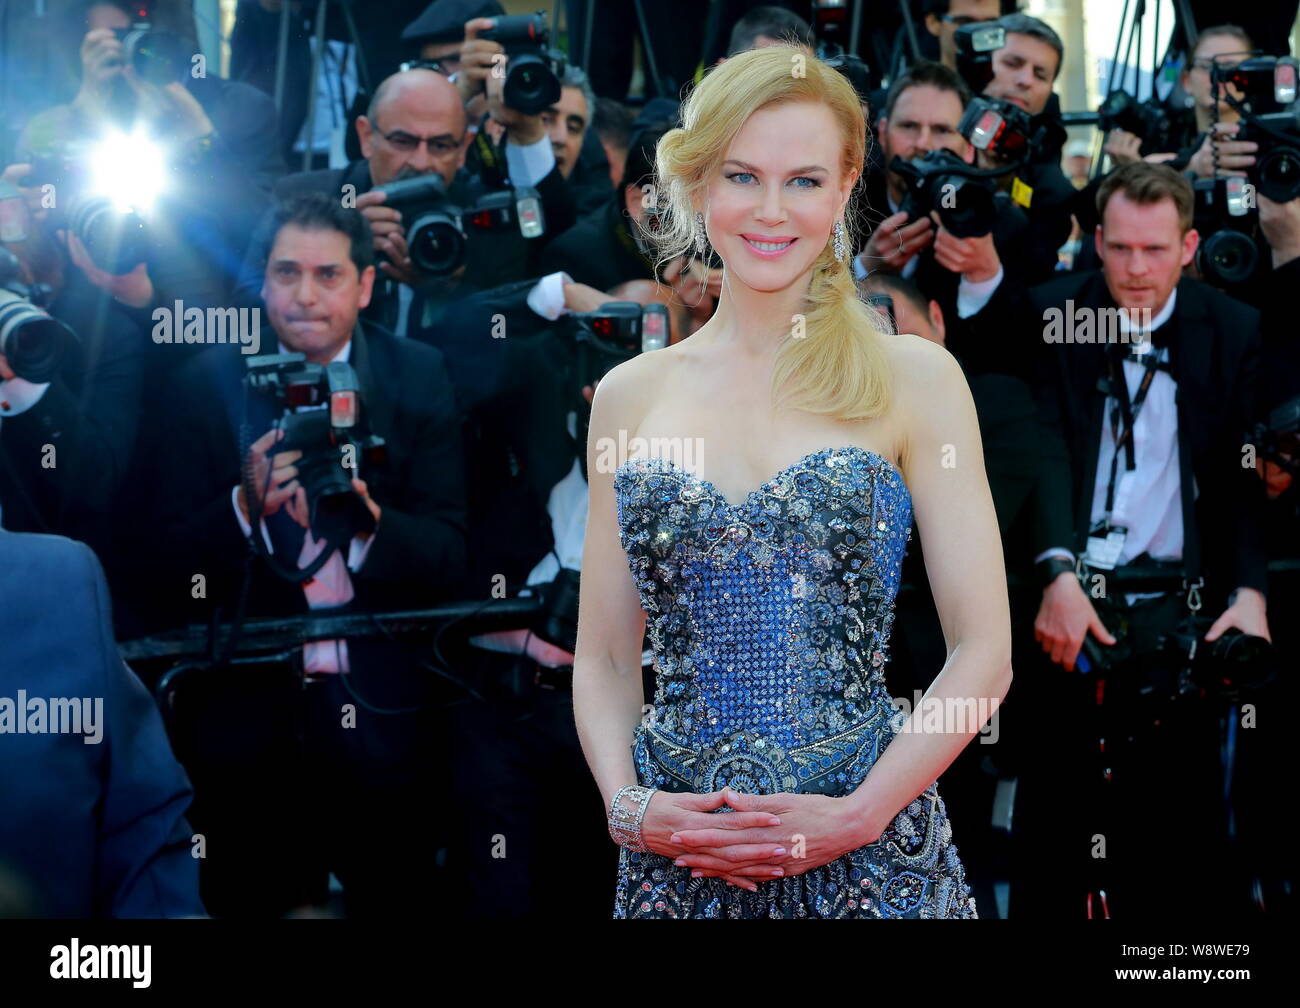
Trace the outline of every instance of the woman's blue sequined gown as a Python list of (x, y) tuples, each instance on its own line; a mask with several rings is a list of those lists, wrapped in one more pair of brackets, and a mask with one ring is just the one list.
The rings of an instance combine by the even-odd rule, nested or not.
[[(810, 453), (769, 480), (737, 506), (728, 503), (711, 483), (661, 458), (629, 458), (616, 472), (614, 482), (621, 538), (648, 620), (658, 682), (653, 713), (634, 732), (633, 755), (641, 784), (668, 791), (714, 792), (726, 785), (748, 793), (804, 792), (840, 796), (855, 790), (905, 720), (890, 700), (883, 674), (901, 566), (911, 528), (911, 497), (900, 475), (885, 458), (857, 446)], [(621, 850), (614, 917), (875, 917), (976, 918), (976, 911), (943, 804), (933, 783), (896, 817), (878, 840), (806, 873), (759, 882), (755, 894), (713, 878), (698, 878), (659, 854)]]

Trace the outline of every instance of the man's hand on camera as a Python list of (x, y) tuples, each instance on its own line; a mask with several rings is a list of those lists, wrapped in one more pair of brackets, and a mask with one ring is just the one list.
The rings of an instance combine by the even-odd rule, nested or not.
[(1255, 165), (1255, 154), (1259, 146), (1253, 141), (1241, 141), (1230, 139), (1238, 130), (1238, 123), (1215, 123), (1189, 162), (1188, 167), (1195, 172), (1198, 178), (1211, 178), (1215, 176), (1215, 153), (1217, 148), (1217, 175), (1246, 175), (1245, 169)]
[(477, 38), (478, 32), (491, 29), (495, 24), (495, 18), (475, 18), (465, 23), (465, 37), (460, 50), (461, 69), (455, 83), (465, 104), (484, 91), (485, 84), (499, 54), (505, 52), (499, 42)]
[(1035, 623), (1035, 638), (1054, 662), (1063, 665), (1067, 671), (1072, 671), (1086, 635), (1090, 632), (1103, 644), (1112, 645), (1117, 642), (1102, 623), (1074, 573), (1066, 571), (1058, 575), (1044, 591), (1041, 604)]
[(4, 355), (0, 353), (0, 381), (7, 381), (17, 377), (15, 372), (10, 368)]
[(872, 233), (865, 248), (859, 255), (859, 260), (868, 272), (879, 270), (890, 273), (899, 273), (916, 254), (930, 244), (935, 238), (933, 222), (926, 216), (908, 224), (906, 211), (900, 211), (883, 220)]
[(1260, 227), (1272, 251), (1272, 262), (1275, 269), (1300, 256), (1300, 198), (1278, 204), (1261, 194), (1257, 194)]
[(0, 174), (0, 178), (19, 189), (23, 195), (31, 220), (41, 222), (48, 216), (48, 208), (42, 205), (44, 201), (44, 194), (41, 187), (31, 185), (26, 180), (35, 168), (32, 164), (23, 162), (9, 165)]
[(111, 89), (113, 80), (122, 74), (124, 69), (124, 49), (122, 43), (110, 28), (99, 28), (88, 32), (81, 43), (80, 54), (82, 68), (80, 89), (73, 103), (82, 105), (95, 104), (103, 101)]
[(1234, 600), (1211, 626), (1204, 638), (1209, 643), (1219, 638), (1228, 628), (1235, 628), (1246, 634), (1265, 638), (1271, 642), (1266, 615), (1266, 601), (1264, 595), (1256, 589), (1240, 586), (1236, 591)]
[[(277, 428), (266, 433), (251, 445), (249, 455), (252, 463), (254, 492), (261, 495), (270, 472), (270, 485), (259, 509), (261, 518), (275, 514), (282, 506), (286, 506), (290, 517), (304, 528), (309, 528), (309, 513), (304, 489), (296, 479), (298, 471), (294, 464), (303, 457), (300, 450), (278, 453), (268, 460), (267, 453), (275, 442), (283, 438), (284, 430)], [(251, 525), (252, 520), (244, 488), (241, 482), (237, 497), (238, 506), (246, 521)]]
[(1140, 154), (1141, 138), (1134, 134), (1120, 128), (1113, 128), (1108, 132), (1102, 151), (1110, 157), (1117, 166), (1136, 162), (1142, 159)]
[(373, 189), (357, 197), (356, 206), (371, 226), (375, 253), (384, 257), (379, 264), (380, 272), (408, 286), (416, 286), (419, 282), (419, 274), (410, 258), (401, 213), (398, 209), (382, 205), (388, 194)]
[(565, 307), (571, 312), (580, 313), (595, 312), (602, 305), (614, 299), (604, 292), (584, 284), (565, 282), (563, 286)]
[(93, 285), (107, 293), (121, 303), (137, 309), (146, 307), (154, 301), (155, 291), (145, 262), (140, 263), (128, 273), (119, 275), (110, 274), (97, 266), (76, 234), (72, 232), (60, 230), (55, 233), (65, 243), (72, 261)]
[(936, 210), (932, 215), (936, 229), (934, 241), (934, 256), (937, 263), (952, 272), (958, 274), (972, 284), (992, 280), (997, 274), (1001, 266), (991, 233), (978, 238), (959, 238), (953, 235), (939, 223), (938, 215)]

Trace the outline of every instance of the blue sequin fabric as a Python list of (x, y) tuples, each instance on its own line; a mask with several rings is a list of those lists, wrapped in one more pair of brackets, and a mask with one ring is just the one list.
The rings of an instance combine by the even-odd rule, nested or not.
[[(806, 454), (733, 506), (709, 481), (658, 457), (627, 459), (613, 476), (621, 540), (645, 611), (655, 659), (656, 691), (652, 713), (635, 729), (632, 750), (640, 784), (667, 791), (705, 793), (729, 786), (740, 792), (846, 795), (858, 786), (906, 719), (890, 699), (883, 673), (901, 568), (911, 528), (912, 500), (899, 472), (884, 457), (855, 445)], [(715, 878), (697, 878), (662, 855), (621, 849), (613, 917), (974, 918), (978, 915), (935, 783), (900, 811), (878, 840), (804, 873), (759, 882), (755, 894)]]

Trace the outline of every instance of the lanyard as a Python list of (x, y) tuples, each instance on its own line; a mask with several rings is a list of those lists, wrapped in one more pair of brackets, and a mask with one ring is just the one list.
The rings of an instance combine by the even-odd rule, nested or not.
[[(1118, 462), (1121, 449), (1126, 453), (1126, 470), (1131, 471), (1136, 466), (1133, 436), (1137, 417), (1158, 369), (1169, 369), (1158, 358), (1159, 352), (1153, 349), (1142, 363), (1146, 370), (1130, 407), (1126, 377), (1121, 366), (1117, 366), (1113, 357), (1110, 362), (1111, 392), (1116, 401), (1110, 411), (1109, 417), (1114, 443), (1114, 451), (1111, 461), (1105, 508), (1105, 522), (1108, 527), (1113, 509), (1117, 478)], [(1121, 431), (1121, 416), (1124, 425)]]

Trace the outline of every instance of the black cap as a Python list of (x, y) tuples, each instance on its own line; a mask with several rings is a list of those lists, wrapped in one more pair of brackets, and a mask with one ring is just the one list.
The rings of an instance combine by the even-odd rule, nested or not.
[(424, 43), (460, 42), (464, 37), (464, 26), (466, 22), (478, 17), (497, 17), (505, 15), (501, 5), (493, 0), (435, 0), (419, 17), (405, 28), (400, 37), (404, 40), (413, 40)]

